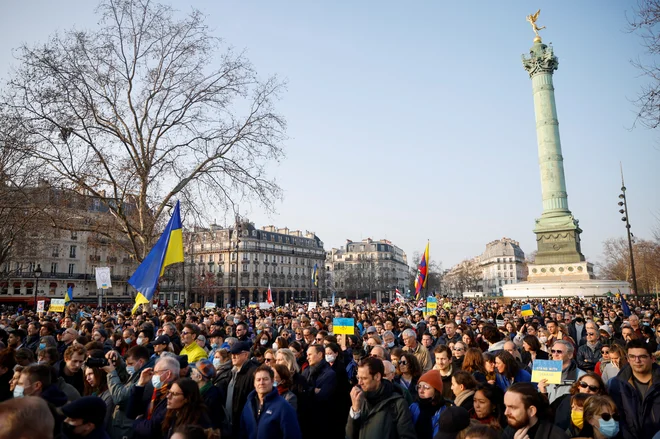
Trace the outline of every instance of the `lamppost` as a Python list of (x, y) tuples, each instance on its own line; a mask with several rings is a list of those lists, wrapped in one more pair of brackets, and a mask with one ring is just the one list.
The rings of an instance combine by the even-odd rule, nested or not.
[[(202, 286), (203, 288), (205, 285), (206, 276), (205, 272), (202, 272), (201, 276)], [(206, 294), (204, 294), (204, 301), (207, 302)]]
[(638, 295), (636, 274), (634, 262), (634, 257), (633, 252), (631, 227), (629, 222), (629, 218), (627, 206), (626, 189), (624, 182), (622, 167), (621, 169), (622, 186), (621, 189), (622, 193), (618, 197), (623, 201), (619, 201), (618, 204), (621, 208), (618, 212), (624, 215), (621, 219), (626, 225), (629, 248), (630, 263), (631, 267), (633, 287), (634, 293)]
[(42, 274), (42, 270), (40, 266), (40, 264), (39, 263), (36, 269), (35, 269), (33, 273), (36, 280), (35, 282), (34, 299), (35, 313), (37, 309), (37, 304), (38, 284), (39, 278), (40, 278)]
[(236, 238), (236, 271), (235, 275), (236, 291), (236, 302), (237, 306), (240, 306), (241, 300), (240, 292), (239, 287), (239, 274), (240, 276), (239, 269), (239, 249), (240, 241), (241, 226), (238, 216), (236, 218), (235, 240)]

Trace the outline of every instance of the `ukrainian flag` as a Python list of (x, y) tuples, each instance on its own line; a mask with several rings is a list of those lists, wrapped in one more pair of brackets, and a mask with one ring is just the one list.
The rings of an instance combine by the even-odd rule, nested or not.
[(523, 304), (521, 308), (521, 315), (525, 317), (529, 316), (533, 316), (533, 314), (534, 314), (532, 309), (531, 304)]
[(350, 335), (354, 335), (354, 318), (333, 318), (333, 335), (343, 334)]
[(163, 274), (166, 267), (172, 264), (184, 262), (182, 227), (180, 215), (180, 206), (178, 200), (177, 202), (174, 211), (163, 233), (149, 253), (128, 281), (138, 292), (132, 312), (135, 313), (140, 304), (150, 304), (157, 287), (159, 279)]
[(318, 264), (315, 264), (314, 267), (312, 276), (312, 280), (315, 287), (318, 287)]
[(65, 299), (65, 304), (69, 302), (69, 301), (73, 301), (73, 287), (69, 285), (65, 294), (64, 301)]

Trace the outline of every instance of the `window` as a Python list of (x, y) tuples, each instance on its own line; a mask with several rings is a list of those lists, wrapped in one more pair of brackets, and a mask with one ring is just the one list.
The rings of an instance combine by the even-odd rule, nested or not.
[(233, 253), (232, 251), (231, 255), (230, 259), (232, 260), (230, 261), (235, 261), (236, 259), (236, 253)]
[(231, 273), (236, 273), (236, 265), (231, 265)]
[(75, 270), (75, 264), (69, 264), (68, 269), (68, 273), (69, 275), (73, 275)]
[(513, 278), (514, 277), (513, 272), (510, 272), (510, 277)]
[(71, 239), (75, 239), (73, 240), (77, 239), (77, 232), (75, 231), (71, 231)]
[(224, 273), (224, 265), (219, 265), (218, 268), (218, 272), (220, 273)]
[(199, 258), (199, 262), (202, 263), (204, 262), (203, 257), (203, 255), (200, 255)]
[(245, 264), (242, 266), (243, 270), (241, 271), (246, 272), (247, 272), (249, 267), (249, 265)]
[(209, 255), (208, 263), (209, 262), (214, 262), (214, 255), (210, 254), (212, 255)]
[(59, 257), (59, 245), (54, 245), (52, 249), (52, 257)]
[(254, 259), (252, 260), (257, 261), (258, 261), (258, 253), (254, 253)]
[(497, 258), (497, 263), (500, 263), (500, 258)]
[(57, 273), (57, 268), (58, 264), (56, 263), (51, 263), (51, 266), (50, 273), (53, 274)]
[(76, 245), (71, 245), (70, 248), (70, 252), (69, 257), (72, 258), (76, 258)]

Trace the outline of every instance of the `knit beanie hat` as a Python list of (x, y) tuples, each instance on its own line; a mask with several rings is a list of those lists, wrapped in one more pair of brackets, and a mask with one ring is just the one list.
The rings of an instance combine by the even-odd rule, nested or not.
[(438, 392), (442, 393), (443, 389), (443, 385), (442, 378), (438, 370), (430, 370), (424, 374), (419, 378), (418, 382), (424, 382), (428, 384), (432, 387)]

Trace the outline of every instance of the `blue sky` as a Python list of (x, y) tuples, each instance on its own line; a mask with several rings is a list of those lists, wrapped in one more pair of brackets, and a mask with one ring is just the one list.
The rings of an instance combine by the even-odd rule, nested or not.
[[(618, 212), (619, 162), (624, 164), (632, 229), (636, 236), (649, 238), (660, 217), (659, 133), (640, 127), (633, 129), (635, 109), (631, 102), (645, 81), (629, 61), (644, 53), (638, 36), (626, 32), (626, 14), (635, 2), (567, 1), (413, 1), (227, 1), (195, 0), (171, 3), (183, 12), (194, 6), (207, 14), (215, 34), (237, 49), (243, 49), (263, 77), (276, 74), (288, 80), (288, 90), (277, 106), (288, 122), (287, 158), (271, 172), (285, 192), (275, 214), (267, 214), (257, 206), (240, 206), (258, 226), (272, 224), (315, 231), (328, 248), (342, 246), (346, 239), (387, 238), (404, 249), (410, 257), (431, 240), (431, 257), (447, 268), (465, 258), (480, 254), (487, 242), (506, 236), (519, 240), (525, 253), (535, 250), (534, 221), (542, 210), (531, 84), (519, 57), (531, 47), (533, 34), (524, 16), (542, 8), (539, 24), (549, 27), (541, 33), (545, 42), (552, 42), (560, 63), (554, 79), (570, 208), (582, 227), (583, 252), (592, 263), (600, 260), (603, 240), (626, 233)], [(95, 27), (94, 1), (34, 1), (5, 3), (0, 21), (0, 76), (4, 79), (12, 60), (12, 50), (22, 42), (41, 42), (58, 29)]]

